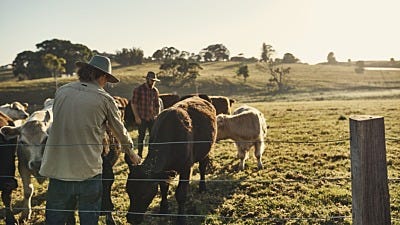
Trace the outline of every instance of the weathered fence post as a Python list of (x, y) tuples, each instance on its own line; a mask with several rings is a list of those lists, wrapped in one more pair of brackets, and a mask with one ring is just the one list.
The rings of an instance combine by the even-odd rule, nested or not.
[(390, 211), (390, 207), (387, 172), (386, 155), (385, 139), (384, 118), (379, 116), (358, 115), (350, 117), (350, 140), (351, 162), (352, 196), (352, 217), (354, 225), (387, 225), (391, 224)]

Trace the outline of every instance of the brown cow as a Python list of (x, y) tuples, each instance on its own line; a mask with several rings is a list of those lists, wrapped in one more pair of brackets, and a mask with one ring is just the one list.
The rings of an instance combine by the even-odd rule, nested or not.
[[(148, 154), (142, 165), (133, 167), (131, 166), (126, 188), (130, 199), (130, 205), (126, 220), (130, 223), (138, 223), (142, 222), (144, 213), (155, 196), (158, 190), (158, 185), (160, 185), (162, 199), (160, 205), (160, 212), (165, 214), (168, 210), (168, 205), (167, 198), (168, 186), (167, 182), (160, 182), (160, 179), (167, 179), (171, 176), (174, 176), (175, 172), (179, 174), (180, 181), (175, 193), (175, 197), (178, 203), (178, 214), (183, 216), (178, 216), (178, 224), (185, 224), (186, 220), (183, 214), (185, 210), (184, 206), (189, 186), (189, 182), (191, 173), (191, 168), (195, 162), (199, 162), (200, 178), (199, 187), (200, 191), (206, 191), (205, 180), (206, 165), (208, 161), (208, 155), (215, 140), (216, 136), (216, 115), (215, 110), (211, 103), (197, 97), (192, 97), (177, 103), (171, 107), (163, 110), (156, 120), (153, 127), (149, 141), (150, 142)], [(145, 181), (139, 179), (149, 180)]]
[(161, 94), (160, 93), (159, 98), (161, 98), (163, 102), (164, 108), (168, 108), (170, 107), (180, 100), (180, 99), (179, 95), (175, 94), (168, 93), (166, 94)]
[[(102, 168), (102, 179), (103, 189), (102, 196), (101, 215), (106, 215), (106, 225), (114, 225), (116, 224), (111, 213), (114, 208), (111, 198), (111, 189), (114, 182), (115, 176), (114, 177), (113, 167), (117, 161), (122, 151), (122, 147), (120, 142), (113, 134), (107, 123), (106, 124), (106, 132), (103, 139), (103, 148), (102, 161), (103, 159)], [(121, 121), (124, 121), (124, 115), (125, 109), (128, 105), (128, 99), (121, 97), (117, 96), (113, 96), (116, 102), (116, 104), (121, 114)]]
[(220, 114), (231, 114), (231, 110), (232, 106), (235, 101), (236, 100), (223, 96), (209, 96), (212, 102), (212, 103), (216, 110), (217, 115)]

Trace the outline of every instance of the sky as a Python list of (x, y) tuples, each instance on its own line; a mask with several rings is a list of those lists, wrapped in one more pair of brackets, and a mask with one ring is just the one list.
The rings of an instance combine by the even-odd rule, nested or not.
[(398, 26), (400, 19), (400, 0), (218, 0), (71, 0), (0, 0), (0, 65), (12, 63), (17, 54), (26, 50), (37, 51), (36, 44), (56, 38), (83, 45), (100, 52), (114, 53), (123, 48), (141, 48), (146, 56), (151, 56), (155, 51), (164, 47), (174, 47), (181, 51), (186, 51), (197, 54), (202, 49), (213, 44), (222, 44), (228, 48), (231, 57), (241, 54), (246, 57), (260, 58), (262, 43), (270, 44), (276, 52), (273, 57), (282, 58), (285, 53), (290, 53), (305, 63), (313, 64), (326, 61), (329, 52), (333, 52), (338, 61), (379, 60), (400, 59), (400, 30)]

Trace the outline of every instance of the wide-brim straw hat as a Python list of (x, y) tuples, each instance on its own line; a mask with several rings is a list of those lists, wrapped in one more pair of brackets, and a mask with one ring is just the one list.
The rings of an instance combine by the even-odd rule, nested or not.
[(118, 83), (120, 80), (113, 75), (112, 76), (112, 71), (111, 62), (109, 58), (104, 56), (98, 55), (96, 55), (92, 57), (88, 63), (79, 61), (75, 63), (77, 67), (90, 66), (100, 70), (105, 73), (107, 78), (107, 82), (112, 83)]

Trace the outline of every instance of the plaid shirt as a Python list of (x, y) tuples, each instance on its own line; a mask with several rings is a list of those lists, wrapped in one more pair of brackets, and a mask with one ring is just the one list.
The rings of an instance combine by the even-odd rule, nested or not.
[(147, 121), (154, 119), (158, 114), (159, 108), (160, 107), (158, 99), (159, 97), (159, 93), (158, 89), (154, 86), (151, 90), (146, 83), (144, 83), (138, 87), (133, 90), (133, 94), (132, 101), (133, 104), (137, 105), (137, 108), (140, 118)]

